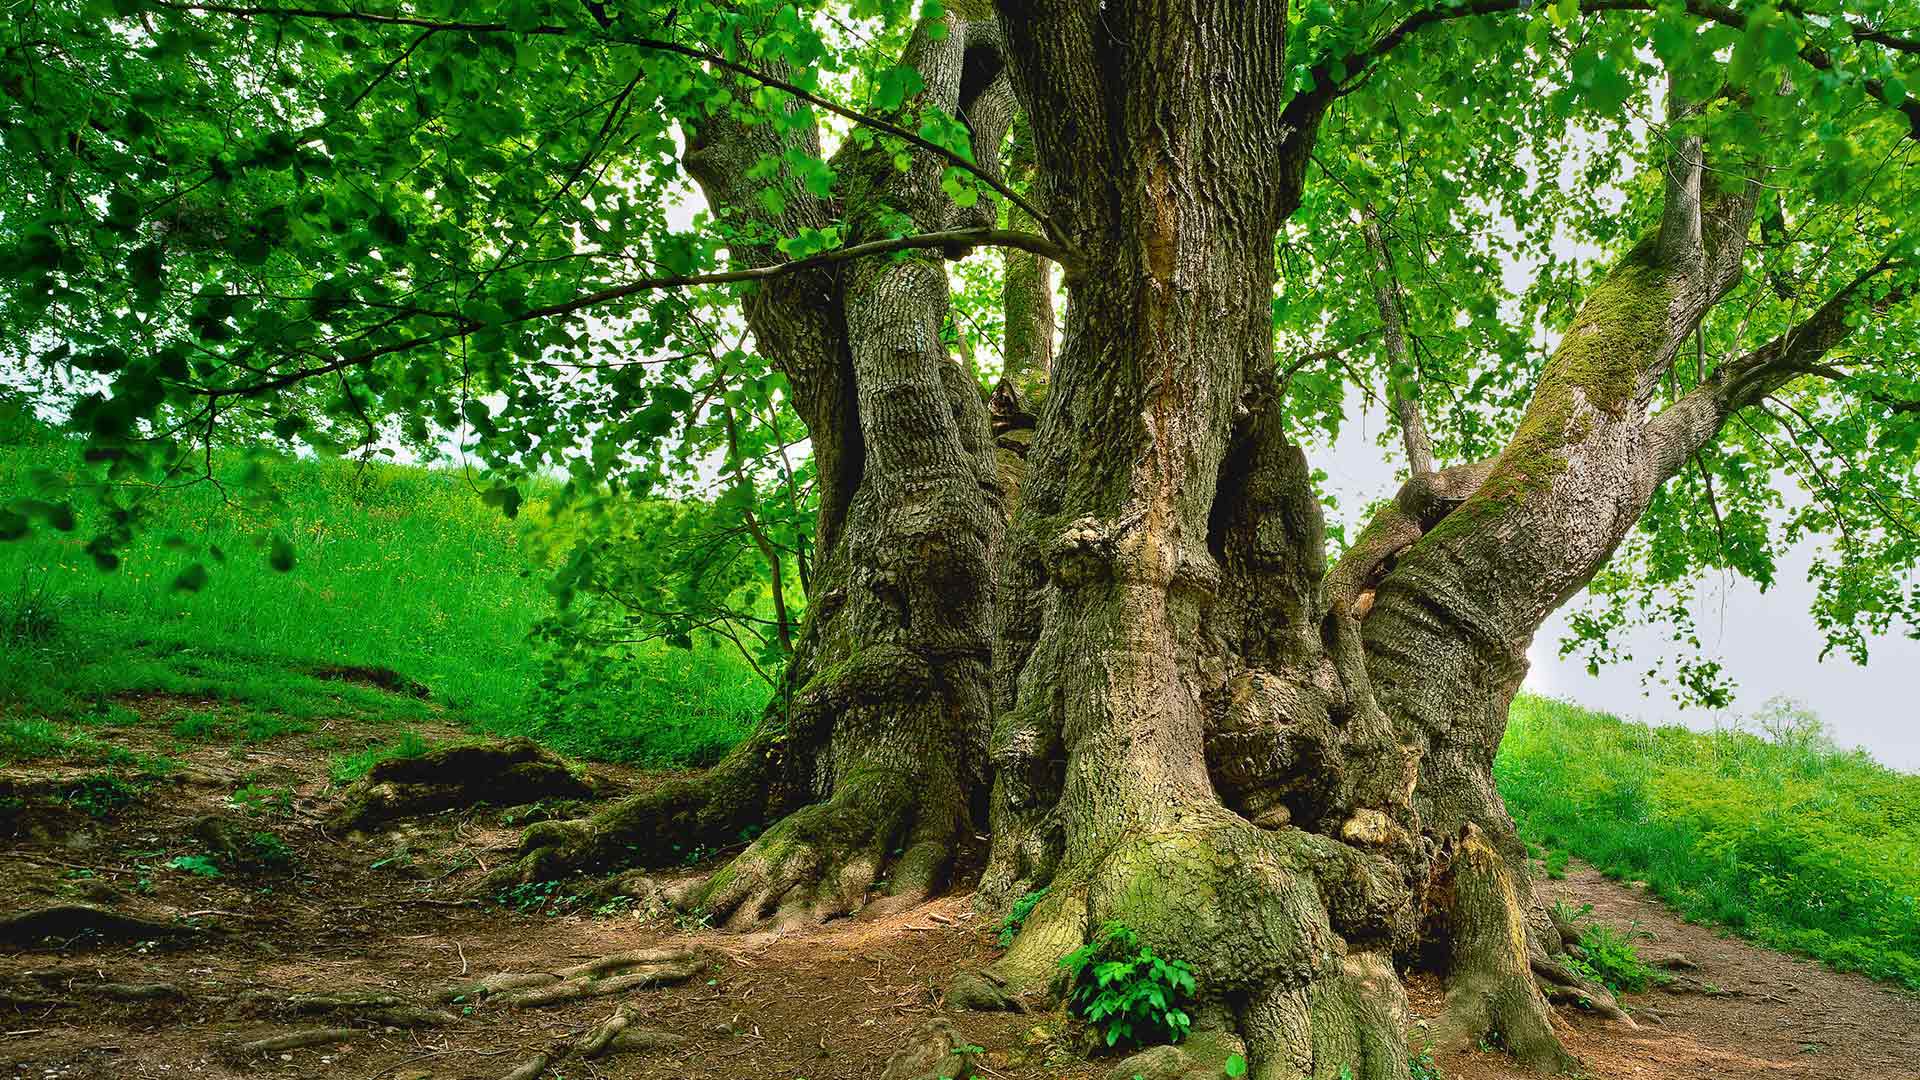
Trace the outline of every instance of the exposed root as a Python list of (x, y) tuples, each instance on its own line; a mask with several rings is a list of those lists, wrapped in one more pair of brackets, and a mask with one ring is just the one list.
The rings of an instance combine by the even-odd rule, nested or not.
[(390, 819), (452, 808), (485, 804), (509, 805), (553, 798), (584, 798), (593, 795), (592, 787), (572, 771), (565, 761), (525, 737), (516, 737), (502, 742), (445, 747), (419, 756), (382, 761), (347, 791), (345, 807), (331, 819), (333, 827), (347, 831), (365, 829)]
[(886, 910), (899, 910), (928, 898), (943, 884), (964, 815), (959, 807), (940, 808), (922, 805), (923, 798), (906, 775), (854, 776), (842, 780), (833, 799), (804, 807), (782, 819), (706, 882), (670, 899), (738, 930), (770, 922), (777, 926), (812, 924), (861, 911), (884, 873), (886, 897), (880, 904)]
[(57, 939), (64, 945), (73, 939), (90, 938), (106, 940), (158, 940), (190, 935), (200, 932), (197, 927), (153, 920), (86, 905), (58, 905), (21, 912), (0, 918), (0, 943), (33, 947), (49, 939)]
[(707, 969), (707, 958), (695, 952), (684, 950), (643, 950), (604, 957), (553, 972), (503, 973), (445, 990), (440, 997), (447, 1001), (473, 1000), (484, 997), (494, 1003), (516, 1008), (539, 1007), (618, 993), (624, 990), (682, 982)]
[(247, 1042), (240, 1043), (235, 1049), (240, 1056), (253, 1057), (295, 1049), (343, 1042), (358, 1038), (361, 1032), (348, 1028), (314, 1028)]
[(558, 879), (574, 875), (678, 863), (685, 850), (736, 843), (744, 829), (764, 823), (767, 801), (769, 740), (757, 733), (709, 771), (697, 777), (667, 781), (642, 793), (611, 804), (591, 818), (540, 822), (524, 833), (518, 859), (491, 872), (482, 888), (493, 893), (520, 884)]
[(1552, 1028), (1549, 1008), (1532, 976), (1525, 916), (1508, 865), (1476, 826), (1467, 826), (1457, 843), (1449, 871), (1453, 900), (1449, 915), (1452, 947), (1445, 1011), (1435, 1035), (1443, 1045), (1472, 1046), (1486, 1040), (1501, 1046), (1522, 1064), (1546, 1072), (1573, 1072), (1580, 1063), (1564, 1049)]
[(945, 993), (943, 1003), (950, 1008), (987, 1012), (1001, 1011), (1026, 1012), (1026, 1006), (1010, 991), (1006, 977), (992, 971), (961, 970), (952, 977)]
[(635, 1052), (677, 1048), (686, 1042), (685, 1037), (667, 1031), (631, 1027), (633, 1016), (626, 1006), (620, 1006), (613, 1015), (574, 1044), (572, 1052), (583, 1058), (595, 1058), (608, 1053), (624, 1051)]
[(185, 997), (183, 993), (175, 984), (167, 983), (133, 984), (107, 982), (85, 988), (92, 993), (118, 1001), (147, 1001)]
[(546, 1070), (550, 1062), (550, 1056), (545, 1053), (537, 1053), (517, 1067), (504, 1075), (500, 1080), (537, 1080)]
[(1202, 808), (1174, 829), (1124, 838), (1096, 865), (1055, 879), (996, 972), (1010, 980), (1034, 981), (1056, 972), (1059, 957), (1110, 920), (1126, 924), (1159, 956), (1182, 960), (1194, 969), (1204, 999), (1193, 1004), (1194, 1030), (1180, 1046), (1130, 1058), (1113, 1075), (1216, 1080), (1236, 1054), (1246, 1057), (1256, 1080), (1406, 1080), (1405, 997), (1389, 958), (1395, 945), (1412, 940), (1410, 893), (1392, 863), (1369, 848), (1288, 827), (1263, 830), (1222, 809)]

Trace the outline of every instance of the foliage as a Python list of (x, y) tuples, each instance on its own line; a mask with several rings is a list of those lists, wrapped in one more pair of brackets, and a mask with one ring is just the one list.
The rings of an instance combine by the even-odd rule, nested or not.
[[(1526, 841), (1566, 850), (1613, 876), (1641, 880), (1689, 919), (1727, 927), (1760, 943), (1818, 958), (1836, 967), (1920, 990), (1920, 777), (1880, 767), (1860, 751), (1837, 751), (1802, 719), (1776, 729), (1780, 742), (1736, 729), (1697, 732), (1675, 727), (1649, 728), (1552, 700), (1524, 696), (1517, 700), (1495, 767), (1498, 785)], [(1764, 716), (1784, 715), (1777, 705)]]
[(173, 858), (167, 863), (167, 867), (196, 876), (208, 878), (217, 878), (223, 876), (222, 871), (212, 857), (204, 855), (181, 855)]
[(59, 797), (67, 805), (97, 818), (108, 818), (139, 799), (148, 787), (146, 783), (129, 780), (111, 772), (80, 777), (66, 786)]
[[(736, 584), (754, 556), (804, 579), (811, 477), (786, 380), (738, 327), (750, 286), (709, 276), (747, 246), (801, 258), (901, 226), (865, 200), (851, 156), (937, 165), (957, 206), (986, 198), (961, 119), (920, 103), (921, 75), (898, 62), (913, 27), (940, 36), (942, 7), (887, 0), (797, 6), (765, 0), (569, 4), (489, 0), (388, 16), (344, 7), (258, 9), (166, 0), (79, 0), (23, 7), (0, 32), (0, 334), (14, 387), (0, 425), (39, 409), (88, 440), (86, 461), (23, 478), (0, 508), (0, 536), (56, 533), (74, 557), (113, 570), (164, 524), (152, 504), (187, 484), (216, 485), (238, 508), (218, 531), (179, 530), (166, 569), (146, 581), (201, 597), (226, 576), (292, 572), (333, 539), (304, 532), (265, 500), (287, 453), (458, 455), (482, 504), (512, 518), (547, 485), (552, 520), (581, 517), (563, 557), (538, 569), (561, 599), (600, 588), (606, 602), (549, 624), (557, 686), (571, 693), (629, 639), (609, 632), (632, 616), (642, 639), (692, 640), (691, 626), (738, 633), (766, 616)], [(1670, 136), (1702, 135), (1709, 155), (1766, 177), (1753, 269), (1702, 327), (1695, 360), (1647, 392), (1661, 408), (1870, 268), (1878, 271), (1838, 378), (1801, 378), (1749, 411), (1660, 494), (1576, 626), (1571, 646), (1607, 663), (1622, 626), (1678, 613), (1668, 598), (1721, 568), (1768, 584), (1784, 544), (1823, 537), (1815, 616), (1832, 647), (1863, 656), (1869, 637), (1913, 621), (1920, 413), (1911, 306), (1880, 303), (1911, 282), (1920, 181), (1909, 167), (1912, 42), (1856, 29), (1911, 24), (1911, 0), (1712, 5), (1446, 4), (1291, 4), (1283, 92), (1269, 107), (1339, 84), (1300, 202), (1280, 233), (1272, 315), (1293, 426), (1329, 439), (1384, 386), (1421, 399), (1443, 458), (1477, 461), (1499, 448), (1597, 264), (1630, 248), (1647, 224)], [(651, 575), (600, 545), (622, 536), (621, 501), (654, 497), (712, 503), (729, 545), (656, 596), (627, 586)], [(736, 163), (748, 208), (699, 205), (683, 155), (700, 129), (733, 121), (775, 132), (818, 128), (821, 146)], [(998, 281), (990, 255), (956, 269), (949, 344), (985, 376)], [(1381, 271), (1354, 222), (1376, 219), (1405, 293), (1409, 359), (1386, 354), (1371, 289)], [(524, 671), (468, 682), (418, 673), (511, 717)], [(1724, 701), (1722, 673), (1686, 654), (1667, 673), (1686, 698)], [(828, 200), (832, 219), (777, 227), (778, 210), (802, 193)], [(1713, 106), (1670, 126), (1660, 119), (1667, 93)], [(775, 646), (740, 640), (762, 671), (778, 665)], [(258, 454), (229, 469), (213, 448)]]
[(1666, 981), (1667, 976), (1641, 959), (1631, 939), (1632, 934), (1618, 932), (1607, 926), (1596, 923), (1582, 928), (1579, 941), (1569, 953), (1567, 966), (1577, 974), (1588, 980), (1605, 986), (1614, 993), (1643, 991), (1651, 984)]
[(292, 813), (294, 804), (293, 793), (290, 789), (282, 787), (265, 787), (249, 784), (236, 790), (230, 797), (230, 801), (242, 808), (251, 816), (284, 816)]
[(1067, 976), (1070, 1009), (1101, 1033), (1107, 1046), (1158, 1041), (1177, 1042), (1188, 1032), (1192, 1017), (1181, 1007), (1197, 989), (1194, 974), (1185, 961), (1161, 959), (1129, 928), (1117, 922), (1108, 924), (1086, 944), (1062, 957), (1059, 964)]
[(1010, 947), (1030, 913), (1045, 898), (1049, 891), (1049, 886), (1027, 892), (1015, 900), (996, 928), (998, 946), (1004, 949)]

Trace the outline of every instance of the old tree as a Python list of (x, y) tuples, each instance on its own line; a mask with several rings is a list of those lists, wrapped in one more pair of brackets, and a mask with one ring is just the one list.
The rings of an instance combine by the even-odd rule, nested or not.
[[(1448, 985), (1446, 1038), (1494, 1041), (1532, 1066), (1570, 1066), (1547, 1020), (1550, 997), (1608, 1001), (1568, 972), (1489, 771), (1531, 642), (1547, 616), (1592, 585), (1574, 642), (1607, 659), (1610, 635), (1710, 569), (1768, 581), (1781, 544), (1817, 539), (1818, 622), (1845, 651), (1914, 612), (1920, 325), (1914, 314), (1920, 12), (1905, 0), (1389, 0), (1291, 7), (1283, 0), (1011, 0), (968, 6), (633, 0), (477, 0), (284, 7), (191, 0), (68, 0), (14, 10), (1, 37), (5, 350), (15, 375), (86, 433), (100, 483), (66, 480), (6, 511), (5, 531), (70, 526), (73, 499), (99, 499), (110, 524), (88, 548), (111, 568), (154, 484), (194, 482), (219, 440), (340, 452), (458, 437), (488, 468), (488, 497), (511, 513), (531, 478), (553, 477), (564, 512), (590, 516), (623, 497), (706, 477), (757, 538), (781, 600), (806, 601), (773, 702), (755, 733), (718, 766), (583, 820), (534, 827), (510, 880), (614, 873), (674, 860), (680, 845), (754, 842), (674, 901), (731, 926), (827, 918), (944, 889), (965, 843), (990, 836), (979, 896), (991, 908), (1046, 889), (996, 973), (1011, 990), (1045, 988), (1058, 958), (1115, 920), (1198, 973), (1197, 1076), (1244, 1052), (1256, 1077), (1405, 1075), (1400, 969), (1437, 969)], [(1306, 445), (1373, 400), (1394, 418), (1405, 478), (1352, 536), (1330, 529)], [(785, 539), (753, 509), (773, 487), (812, 500), (813, 522)], [(586, 589), (618, 545), (603, 536), (560, 562), (556, 593)], [(1668, 671), (1694, 697), (1723, 694), (1712, 665), (1681, 657)]]

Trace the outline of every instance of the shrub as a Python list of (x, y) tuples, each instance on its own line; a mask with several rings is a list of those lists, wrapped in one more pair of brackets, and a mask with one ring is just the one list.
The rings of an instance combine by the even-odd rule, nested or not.
[(1614, 993), (1643, 991), (1651, 984), (1666, 981), (1668, 977), (1648, 964), (1639, 956), (1629, 934), (1623, 934), (1603, 925), (1594, 924), (1583, 929), (1576, 951), (1570, 951), (1567, 966), (1582, 977), (1605, 986)]
[(1070, 1009), (1101, 1033), (1107, 1046), (1158, 1041), (1177, 1042), (1187, 1034), (1192, 1018), (1182, 1007), (1197, 988), (1193, 971), (1184, 961), (1161, 959), (1128, 926), (1111, 922), (1087, 944), (1063, 957), (1059, 963), (1068, 976)]

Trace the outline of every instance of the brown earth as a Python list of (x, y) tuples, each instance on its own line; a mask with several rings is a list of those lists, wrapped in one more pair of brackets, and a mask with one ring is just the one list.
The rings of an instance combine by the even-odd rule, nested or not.
[[(325, 820), (340, 804), (313, 738), (344, 746), (393, 734), (342, 722), (261, 745), (183, 745), (145, 725), (112, 733), (116, 741), (180, 758), (186, 767), (123, 805), (73, 786), (100, 770), (32, 765), (0, 770), (0, 917), (58, 905), (84, 905), (148, 919), (160, 929), (125, 941), (87, 934), (29, 945), (0, 943), (0, 1080), (308, 1075), (376, 1080), (497, 1080), (548, 1047), (571, 1043), (624, 1007), (631, 1031), (666, 1033), (655, 1048), (560, 1059), (546, 1076), (726, 1080), (872, 1080), (917, 1025), (946, 1014), (967, 1040), (985, 1048), (981, 1076), (1019, 1080), (1104, 1078), (1115, 1060), (1085, 1057), (1084, 1034), (1056, 1013), (945, 1013), (940, 997), (952, 973), (993, 959), (995, 934), (961, 894), (888, 918), (856, 918), (804, 933), (723, 935), (661, 915), (574, 899), (567, 886), (486, 904), (468, 894), (511, 850), (528, 809), (443, 812), (369, 836), (330, 836)], [(1592, 904), (1597, 921), (1637, 932), (1642, 953), (1679, 969), (1670, 986), (1623, 999), (1640, 1021), (1634, 1029), (1570, 1011), (1559, 1016), (1565, 1039), (1595, 1078), (1796, 1077), (1920, 1080), (1920, 999), (1679, 922), (1642, 891), (1576, 867), (1566, 880), (1542, 883), (1549, 898)], [(653, 946), (692, 951), (706, 966), (685, 982), (521, 1010), (479, 996), (443, 1003), (444, 990), (496, 973), (548, 971)], [(223, 870), (214, 878), (169, 865), (176, 857), (206, 854), (209, 816), (240, 837), (271, 830), (291, 850), (291, 867)], [(1471, 1052), (1440, 1054), (1442, 1075), (1469, 1080), (1525, 1076), (1500, 1054)], [(238, 1043), (321, 1027), (350, 1033), (316, 1046), (243, 1054)], [(321, 995), (376, 995), (406, 1014), (324, 1011)], [(250, 812), (229, 798), (244, 785), (291, 792)], [(1416, 1017), (1437, 1012), (1439, 987), (1417, 980), (1411, 990)], [(648, 779), (608, 767), (599, 779), (616, 790)]]

